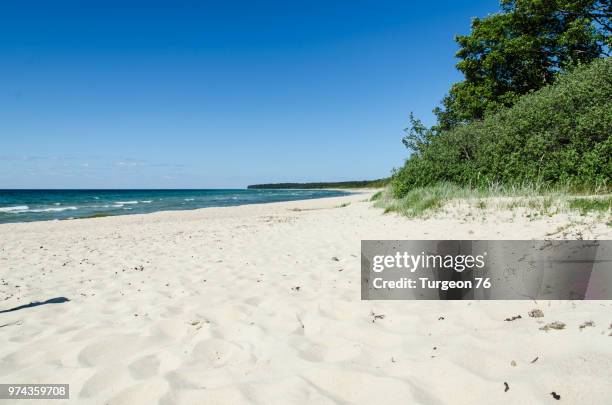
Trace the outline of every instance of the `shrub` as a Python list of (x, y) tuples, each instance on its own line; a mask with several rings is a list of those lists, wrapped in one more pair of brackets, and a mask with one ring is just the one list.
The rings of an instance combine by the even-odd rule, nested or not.
[(606, 58), (575, 68), (572, 72), (561, 75), (554, 84), (521, 97), (513, 106), (486, 117), (482, 120), (434, 134), (428, 133), (402, 168), (394, 173), (391, 184), (394, 197), (404, 197), (410, 190), (443, 182), (449, 182), (457, 185), (482, 188), (497, 182), (504, 185), (537, 184), (549, 187), (562, 185), (583, 191), (594, 191), (609, 190), (612, 171), (610, 159), (612, 151), (612, 59)]

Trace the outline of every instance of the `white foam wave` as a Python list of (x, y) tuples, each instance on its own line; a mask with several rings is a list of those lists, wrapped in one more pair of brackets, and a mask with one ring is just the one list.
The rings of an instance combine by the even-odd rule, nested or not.
[(152, 200), (141, 200), (143, 201), (139, 201), (142, 203), (152, 203)]
[(185, 198), (184, 201), (194, 201), (194, 198)]
[(9, 213), (12, 212), (17, 213), (22, 212), (29, 209), (29, 207), (24, 205), (20, 206), (4, 207), (0, 207), (0, 212), (5, 212)]
[(46, 212), (59, 212), (69, 210), (77, 210), (78, 208), (74, 206), (69, 206), (71, 207), (48, 208), (34, 209), (22, 211), (25, 212), (39, 213)]
[(138, 204), (138, 201), (117, 201), (114, 203), (119, 204)]

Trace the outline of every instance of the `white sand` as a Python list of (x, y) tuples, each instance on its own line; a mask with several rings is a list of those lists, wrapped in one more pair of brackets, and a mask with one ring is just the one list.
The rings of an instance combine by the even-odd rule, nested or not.
[[(455, 210), (432, 219), (409, 220), (372, 207), (364, 194), (338, 198), (81, 220), (0, 225), (0, 310), (58, 297), (67, 297), (71, 301), (0, 313), (0, 383), (70, 383), (71, 403), (115, 404), (238, 403), (281, 404), (299, 403), (512, 404), (609, 404), (612, 397), (612, 301), (571, 302), (485, 301), (443, 302), (432, 301), (360, 302), (360, 239), (475, 239), (612, 238), (611, 228), (600, 220), (582, 219), (582, 224), (570, 226), (566, 215), (534, 220), (510, 213), (492, 213), (466, 216)], [(538, 329), (546, 322), (563, 321), (567, 329), (545, 332)], [(528, 318), (527, 310), (541, 308), (545, 318)], [(521, 314), (522, 319), (506, 323), (507, 317)], [(586, 321), (594, 321), (594, 327), (578, 328)], [(552, 390), (561, 395), (560, 402), (551, 397)], [(348, 207), (336, 208), (342, 202), (352, 202)], [(372, 312), (385, 316), (373, 321)]]

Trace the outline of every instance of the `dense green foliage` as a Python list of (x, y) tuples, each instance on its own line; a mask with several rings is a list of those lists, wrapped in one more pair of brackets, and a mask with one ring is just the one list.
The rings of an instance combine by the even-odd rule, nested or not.
[(335, 188), (378, 188), (386, 186), (389, 182), (391, 180), (387, 178), (385, 179), (369, 180), (357, 181), (335, 182), (300, 183), (279, 183), (265, 184), (249, 185), (247, 189), (312, 189)]
[(562, 184), (589, 190), (609, 188), (612, 171), (610, 159), (612, 153), (612, 58), (605, 58), (577, 68), (568, 73), (560, 74), (555, 83), (519, 98), (512, 107), (506, 108), (479, 120), (444, 131), (429, 130), (413, 119), (413, 128), (403, 142), (414, 152), (403, 167), (394, 174), (392, 182), (393, 195), (403, 197), (412, 189), (444, 182), (473, 187), (488, 187), (491, 183), (557, 185)]
[(464, 80), (453, 85), (448, 94), (442, 101), (442, 107), (434, 110), (439, 120), (433, 130), (448, 130), (458, 125), (481, 119), (487, 114), (512, 105), (523, 95), (553, 83), (558, 72), (578, 63), (586, 63), (606, 55), (611, 44), (610, 29), (611, 6), (609, 1), (581, 0), (501, 0), (502, 11), (483, 18), (473, 18), (469, 35), (457, 36), (456, 40), (460, 48), (456, 55), (460, 60), (456, 67), (464, 76)]

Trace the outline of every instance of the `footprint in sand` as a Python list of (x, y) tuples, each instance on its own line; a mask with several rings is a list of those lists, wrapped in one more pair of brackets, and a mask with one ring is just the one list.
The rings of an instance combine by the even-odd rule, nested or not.
[(327, 340), (319, 342), (310, 341), (310, 340), (302, 342), (296, 345), (299, 356), (305, 360), (313, 362), (321, 362), (332, 363), (345, 361), (356, 358), (361, 355), (362, 351), (360, 347), (349, 341), (330, 337)]
[(130, 381), (125, 370), (117, 369), (114, 367), (105, 367), (96, 370), (94, 374), (87, 380), (86, 380), (78, 394), (78, 398), (91, 398), (96, 396), (115, 387), (121, 386), (126, 380)]
[(141, 357), (132, 362), (128, 367), (131, 375), (135, 379), (143, 379), (151, 377), (157, 374), (160, 366), (160, 361), (156, 355), (150, 355)]
[(91, 367), (100, 365), (124, 362), (131, 355), (140, 350), (144, 349), (144, 342), (140, 339), (134, 336), (117, 335), (86, 346), (81, 350), (78, 356), (79, 363), (84, 366)]
[(251, 297), (244, 299), (244, 302), (249, 305), (256, 307), (264, 300), (262, 297), (254, 296), (252, 297)]
[(194, 356), (197, 361), (202, 362), (211, 367), (221, 367), (229, 363), (236, 364), (243, 363), (249, 360), (250, 356), (246, 351), (237, 344), (219, 339), (213, 338), (197, 343), (194, 348), (193, 351)]

